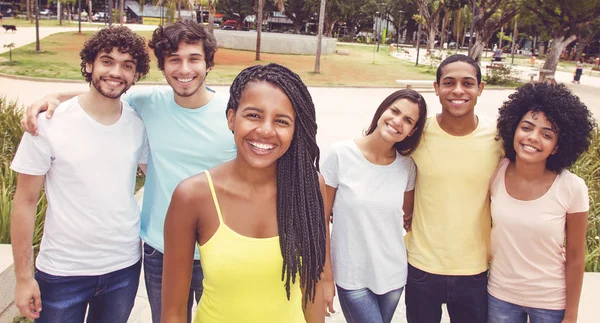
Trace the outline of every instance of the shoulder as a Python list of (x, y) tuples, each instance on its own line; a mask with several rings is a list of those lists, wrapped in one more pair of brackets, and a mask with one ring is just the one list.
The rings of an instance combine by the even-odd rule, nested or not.
[(205, 173), (200, 173), (187, 178), (180, 182), (175, 189), (172, 199), (172, 203), (179, 203), (183, 206), (187, 206), (194, 207), (204, 205), (211, 197), (208, 178)]
[(138, 86), (131, 89), (120, 98), (127, 103), (136, 110), (150, 106), (155, 106), (162, 103), (172, 97), (172, 88), (169, 86), (158, 85), (156, 86)]
[(496, 120), (492, 118), (485, 116), (480, 116), (478, 115), (479, 124), (478, 128), (482, 131), (491, 132), (495, 133), (496, 131)]
[(560, 173), (561, 181), (566, 184), (566, 188), (573, 192), (587, 192), (588, 190), (587, 186), (585, 182), (582, 178), (566, 169)]

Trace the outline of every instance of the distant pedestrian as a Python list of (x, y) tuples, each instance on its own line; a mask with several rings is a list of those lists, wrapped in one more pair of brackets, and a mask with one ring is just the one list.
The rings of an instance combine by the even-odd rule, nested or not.
[(582, 58), (581, 58), (577, 61), (576, 66), (576, 68), (573, 81), (571, 82), (573, 83), (580, 84), (580, 79), (583, 72), (584, 63), (584, 59)]

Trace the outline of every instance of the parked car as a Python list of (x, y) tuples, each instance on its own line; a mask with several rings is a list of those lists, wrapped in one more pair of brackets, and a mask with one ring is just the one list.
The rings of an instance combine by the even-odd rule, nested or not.
[(49, 9), (43, 9), (40, 11), (40, 15), (46, 16), (50, 16), (53, 15), (52, 11)]
[(455, 48), (457, 47), (457, 43), (454, 41), (452, 41), (448, 43), (448, 48)]

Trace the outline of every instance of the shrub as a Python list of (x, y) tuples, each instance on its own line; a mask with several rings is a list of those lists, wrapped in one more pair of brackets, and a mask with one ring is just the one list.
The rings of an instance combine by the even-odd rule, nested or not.
[(590, 206), (588, 222), (586, 248), (587, 252), (586, 257), (585, 271), (600, 272), (600, 180), (600, 135), (597, 130), (593, 135), (592, 142), (589, 150), (580, 157), (570, 170), (582, 178), (587, 183), (590, 200)]
[[(10, 243), (10, 216), (12, 209), (12, 202), (16, 186), (17, 174), (10, 169), (10, 165), (22, 136), (23, 132), (19, 124), (21, 114), (15, 102), (8, 101), (6, 98), (0, 98), (0, 243)], [(37, 204), (35, 228), (34, 230), (33, 245), (37, 254), (43, 232), (44, 218), (47, 206), (47, 202), (43, 191)]]
[(515, 71), (509, 66), (505, 65), (501, 66), (488, 66), (486, 70), (486, 74), (484, 78), (485, 83), (489, 85), (512, 86), (516, 87), (521, 85)]

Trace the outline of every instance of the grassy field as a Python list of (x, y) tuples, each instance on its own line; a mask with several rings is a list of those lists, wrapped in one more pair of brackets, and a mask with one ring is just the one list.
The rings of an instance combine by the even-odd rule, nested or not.
[[(338, 45), (336, 49), (347, 51), (350, 55), (328, 55), (322, 57), (320, 74), (313, 73), (315, 60), (313, 55), (286, 55), (262, 53), (260, 62), (255, 62), (255, 52), (224, 49), (219, 49), (215, 56), (215, 66), (208, 76), (208, 84), (230, 84), (238, 73), (243, 69), (254, 64), (264, 64), (272, 62), (284, 65), (298, 73), (308, 85), (357, 86), (396, 86), (395, 80), (399, 78), (408, 79), (430, 79), (434, 77), (424, 68), (416, 68), (412, 63), (401, 61), (390, 56), (386, 46), (380, 47), (379, 53), (375, 52), (373, 46), (363, 45)], [(42, 52), (35, 52), (35, 43), (13, 50), (13, 66), (8, 63), (8, 52), (0, 55), (0, 73), (37, 77), (81, 80), (79, 51), (93, 32), (85, 32), (81, 35), (74, 32), (66, 32), (49, 36), (41, 41)], [(164, 77), (156, 67), (156, 62), (152, 54), (152, 69), (145, 79), (147, 81), (162, 82)], [(151, 32), (138, 32), (147, 39), (151, 36)]]
[[(60, 25), (58, 20), (54, 19), (40, 19), (38, 24), (42, 27), (66, 27), (77, 26), (77, 21), (73, 20), (71, 24), (69, 24), (68, 20), (63, 20), (62, 25)], [(2, 24), (14, 25), (18, 27), (35, 27), (35, 19), (33, 23), (28, 20), (24, 19), (6, 18), (2, 20)], [(82, 21), (82, 27), (90, 24)]]

